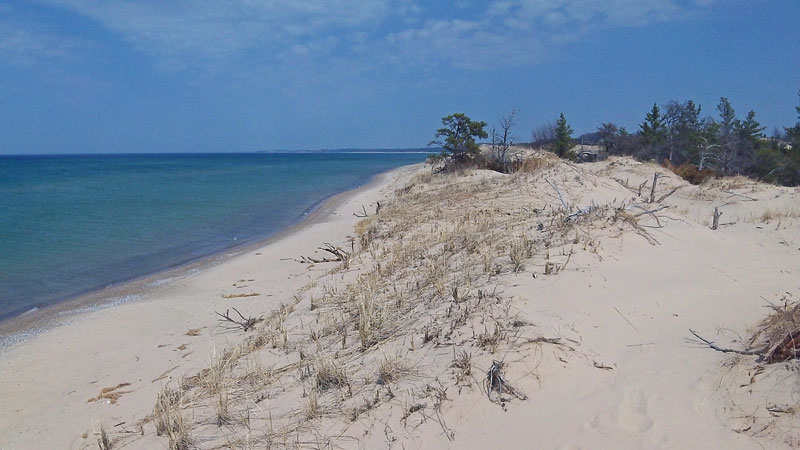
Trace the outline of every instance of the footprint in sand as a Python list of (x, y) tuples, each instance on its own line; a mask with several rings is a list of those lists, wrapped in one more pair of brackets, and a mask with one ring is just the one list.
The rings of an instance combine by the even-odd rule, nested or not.
[(611, 438), (620, 437), (626, 434), (640, 434), (649, 430), (654, 423), (648, 414), (647, 407), (647, 400), (643, 392), (637, 388), (625, 388), (621, 399), (615, 407), (608, 411), (598, 414), (595, 418), (592, 424), (601, 434)]

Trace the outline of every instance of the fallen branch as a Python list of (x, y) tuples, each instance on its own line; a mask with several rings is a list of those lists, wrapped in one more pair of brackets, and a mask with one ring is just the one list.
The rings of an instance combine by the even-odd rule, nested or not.
[(670, 208), (670, 206), (669, 205), (665, 205), (658, 208), (650, 210), (646, 210), (633, 215), (633, 217), (638, 217), (647, 214), (653, 214), (664, 209)]
[(734, 353), (744, 355), (751, 355), (762, 356), (766, 353), (769, 348), (769, 345), (761, 349), (755, 350), (739, 350), (727, 348), (720, 347), (715, 344), (711, 341), (702, 337), (693, 330), (689, 329), (690, 332), (698, 339), (707, 346), (712, 349), (724, 353)]
[(647, 185), (648, 181), (649, 180), (646, 180), (640, 184), (638, 188), (638, 196), (641, 197), (642, 193), (642, 189)]
[(231, 317), (229, 311), (231, 310), (226, 310), (224, 315), (218, 312), (214, 312), (221, 317), (220, 321), (225, 322), (230, 322), (241, 328), (246, 332), (251, 329), (259, 322), (263, 320), (263, 316), (258, 318), (252, 317), (245, 318), (236, 308), (231, 308), (239, 315), (240, 319), (235, 319)]
[(366, 218), (368, 215), (364, 206), (363, 204), (362, 206), (362, 213), (354, 212), (353, 211), (353, 215), (359, 218)]
[(647, 214), (652, 215), (655, 219), (657, 223), (659, 228), (663, 226), (660, 221), (658, 216), (655, 213), (664, 209), (666, 209), (670, 207), (671, 206), (665, 205), (664, 206), (654, 209), (650, 210), (646, 210), (633, 215), (634, 218), (637, 218), (643, 215)]
[(685, 186), (678, 186), (674, 188), (671, 191), (666, 194), (663, 195), (655, 202), (660, 203), (668, 197), (675, 193), (675, 192)]
[(729, 194), (733, 196), (737, 196), (742, 197), (749, 201), (758, 201), (758, 199), (741, 194), (726, 190), (723, 189), (722, 192)]
[(339, 247), (336, 247), (331, 244), (327, 242), (324, 242), (324, 247), (319, 247), (319, 249), (332, 254), (336, 258), (335, 261), (344, 261), (350, 256), (348, 252), (345, 251)]
[(545, 179), (546, 182), (552, 187), (553, 187), (557, 194), (559, 199), (561, 202), (565, 210), (565, 212), (569, 212), (570, 209), (569, 206), (564, 199), (562, 195), (555, 182), (551, 182), (549, 179)]
[(340, 262), (344, 262), (349, 259), (351, 254), (345, 251), (341, 247), (336, 247), (326, 241), (323, 247), (317, 248), (333, 255), (333, 258), (328, 257), (314, 258), (301, 255), (299, 262), (304, 263), (317, 263)]

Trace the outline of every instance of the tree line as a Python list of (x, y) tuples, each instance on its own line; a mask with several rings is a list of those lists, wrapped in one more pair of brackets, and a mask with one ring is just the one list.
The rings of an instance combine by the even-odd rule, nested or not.
[[(630, 132), (612, 122), (602, 122), (595, 132), (582, 135), (578, 139), (581, 143), (602, 145), (609, 154), (632, 156), (641, 160), (655, 161), (669, 167), (687, 180), (697, 183), (714, 176), (743, 175), (769, 182), (786, 185), (800, 185), (800, 106), (796, 106), (797, 122), (792, 128), (774, 129), (769, 137), (764, 134), (765, 127), (758, 122), (755, 111), (751, 110), (741, 118), (737, 117), (734, 108), (728, 98), (722, 97), (716, 106), (716, 116), (702, 114), (703, 108), (691, 100), (681, 101), (672, 100), (663, 105), (653, 104), (636, 131)], [(544, 146), (559, 152), (553, 143), (557, 138), (557, 130), (561, 127), (557, 124), (545, 124), (533, 129), (532, 134), (533, 146)]]
[[(716, 106), (716, 116), (702, 114), (703, 108), (692, 100), (680, 101), (672, 100), (661, 106), (655, 103), (634, 132), (630, 132), (612, 122), (604, 122), (593, 132), (579, 136), (577, 140), (572, 138), (573, 131), (562, 112), (556, 122), (539, 125), (532, 130), (530, 146), (552, 151), (562, 158), (575, 159), (571, 149), (578, 143), (602, 146), (608, 154), (631, 156), (641, 160), (655, 161), (668, 167), (690, 182), (699, 183), (710, 177), (740, 174), (768, 182), (793, 186), (800, 185), (800, 106), (796, 106), (797, 122), (793, 127), (773, 130), (769, 138), (764, 133), (765, 128), (757, 121), (755, 111), (751, 110), (742, 118), (738, 118), (730, 101), (723, 96)], [(506, 172), (512, 170), (516, 161), (510, 157), (509, 150), (515, 139), (513, 132), (516, 122), (516, 109), (501, 118), (490, 132), (486, 132), (487, 123), (473, 120), (461, 112), (442, 118), (443, 127), (437, 130), (435, 140), (430, 143), (442, 146), (442, 153), (431, 158), (434, 162), (443, 162), (444, 169), (470, 164)], [(476, 139), (490, 138), (490, 155), (481, 154)]]

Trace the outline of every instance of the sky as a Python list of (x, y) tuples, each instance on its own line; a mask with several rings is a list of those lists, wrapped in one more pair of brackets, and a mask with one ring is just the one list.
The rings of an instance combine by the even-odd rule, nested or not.
[(740, 118), (752, 109), (768, 130), (795, 124), (800, 82), (800, 0), (457, 0), (453, 1), (379, 0), (6, 0), (0, 3), (0, 154), (203, 152), (244, 152), (285, 149), (422, 147), (432, 140), (443, 116), (460, 111), (491, 126), (513, 109), (519, 110), (514, 133), (518, 141), (529, 141), (532, 129), (563, 114), (577, 134), (594, 131), (602, 122), (613, 122), (634, 131), (654, 103), (691, 99), (702, 106), (704, 115), (715, 115), (719, 97), (728, 97)]

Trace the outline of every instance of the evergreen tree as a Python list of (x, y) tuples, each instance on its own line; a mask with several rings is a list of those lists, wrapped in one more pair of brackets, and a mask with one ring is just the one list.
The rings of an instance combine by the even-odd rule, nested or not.
[(567, 121), (563, 113), (561, 113), (559, 118), (556, 122), (556, 140), (554, 144), (554, 150), (557, 155), (564, 158), (568, 153), (572, 146), (572, 141), (571, 136), (573, 131), (567, 123)]
[(681, 103), (673, 100), (668, 103), (666, 109), (667, 111), (664, 117), (669, 152), (667, 158), (674, 164), (679, 165), (691, 157), (700, 140), (701, 126), (700, 113), (702, 108), (691, 100)]
[(658, 105), (654, 103), (653, 107), (650, 112), (646, 115), (645, 121), (640, 126), (641, 132), (644, 145), (648, 147), (653, 147), (663, 142), (664, 134), (664, 122)]
[(461, 165), (479, 154), (479, 147), (474, 138), (488, 138), (488, 133), (483, 129), (487, 124), (486, 122), (472, 121), (469, 117), (462, 113), (456, 113), (442, 118), (442, 123), (445, 127), (438, 129), (435, 135), (436, 139), (428, 145), (436, 144), (442, 147), (442, 157), (451, 159), (454, 164)]
[(736, 124), (735, 112), (731, 104), (727, 98), (721, 96), (717, 109), (719, 113), (720, 120), (719, 124), (719, 145), (720, 143), (718, 158), (720, 169), (724, 174), (729, 174), (736, 168), (735, 165), (738, 155), (738, 151), (737, 140), (734, 132)]

